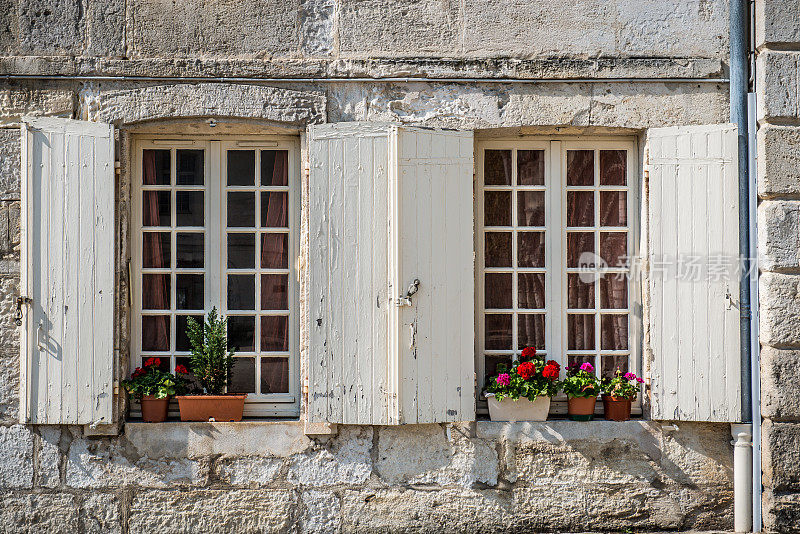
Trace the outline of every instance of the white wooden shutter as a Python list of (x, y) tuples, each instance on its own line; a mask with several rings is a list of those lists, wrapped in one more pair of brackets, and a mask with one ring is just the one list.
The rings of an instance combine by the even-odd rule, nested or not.
[(41, 424), (103, 424), (112, 422), (113, 378), (114, 293), (114, 131), (110, 125), (55, 118), (29, 118), (24, 121), (22, 131), (22, 270), (21, 293), (32, 300), (26, 308), (21, 347), (21, 418), (23, 422)]
[[(309, 421), (351, 424), (393, 424), (474, 420), (474, 387), (473, 152), (472, 133), (368, 123), (341, 123), (310, 127), (310, 302)], [(421, 283), (409, 302), (400, 299), (416, 278)]]
[(739, 311), (736, 307), (739, 294), (737, 127), (730, 124), (650, 129), (647, 134), (648, 208), (648, 264), (651, 396), (651, 418), (659, 420), (713, 421), (730, 422), (741, 420)]

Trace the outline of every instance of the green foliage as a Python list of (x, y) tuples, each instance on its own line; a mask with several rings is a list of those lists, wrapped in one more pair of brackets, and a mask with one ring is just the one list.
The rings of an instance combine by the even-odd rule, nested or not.
[(149, 358), (145, 364), (145, 368), (136, 368), (130, 380), (122, 380), (123, 387), (137, 399), (140, 400), (144, 396), (153, 396), (160, 399), (165, 398), (169, 396), (182, 394), (186, 388), (185, 380), (181, 377), (174, 375), (167, 371), (159, 370), (160, 359), (156, 358)]
[(580, 366), (574, 364), (567, 368), (567, 376), (563, 382), (563, 389), (568, 397), (580, 397), (584, 398), (597, 396), (600, 392), (600, 384), (598, 379), (594, 373), (594, 368), (591, 364), (585, 363)]
[(190, 367), (194, 376), (206, 394), (217, 395), (224, 393), (227, 384), (230, 378), (233, 364), (234, 350), (228, 350), (226, 327), (227, 327), (227, 320), (217, 316), (217, 310), (215, 306), (209, 313), (205, 323), (200, 324), (191, 317), (187, 317), (187, 336), (192, 346), (192, 353)]
[(601, 385), (604, 395), (633, 400), (637, 397), (639, 390), (639, 384), (644, 381), (632, 373), (623, 373), (618, 369), (615, 375), (612, 379), (606, 379), (602, 381)]
[(511, 368), (504, 364), (497, 364), (497, 374), (489, 379), (486, 388), (488, 393), (493, 393), (498, 401), (502, 400), (507, 397), (517, 401), (521, 396), (533, 401), (539, 396), (553, 396), (558, 392), (560, 384), (558, 378), (560, 368), (556, 362), (552, 361), (545, 362), (542, 358), (534, 357), (529, 361), (517, 361), (512, 363)]

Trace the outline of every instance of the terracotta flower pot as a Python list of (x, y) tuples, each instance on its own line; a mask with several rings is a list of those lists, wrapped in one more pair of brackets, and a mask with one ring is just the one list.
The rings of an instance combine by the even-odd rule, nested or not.
[(165, 421), (167, 417), (170, 398), (157, 398), (154, 396), (143, 396), (140, 402), (142, 418), (144, 422), (148, 422), (159, 423)]
[(232, 395), (209, 395), (187, 396), (177, 396), (180, 412), (181, 421), (215, 421), (219, 422), (238, 421), (242, 419), (246, 394)]
[(568, 413), (571, 420), (578, 421), (590, 421), (593, 417), (597, 396), (593, 396), (591, 397), (570, 397), (568, 400)]
[(603, 395), (604, 412), (605, 420), (622, 421), (626, 421), (630, 419), (631, 411), (631, 399)]
[(514, 400), (510, 398), (505, 398), (499, 402), (493, 394), (488, 394), (487, 399), (491, 421), (546, 421), (549, 412), (550, 402), (550, 397), (546, 396), (538, 396), (535, 401), (531, 401), (524, 397)]

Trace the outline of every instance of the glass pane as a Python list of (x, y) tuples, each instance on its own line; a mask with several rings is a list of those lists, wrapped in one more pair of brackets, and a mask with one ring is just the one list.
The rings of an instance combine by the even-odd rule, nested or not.
[(233, 310), (255, 310), (255, 275), (250, 274), (246, 275), (232, 275), (228, 275), (227, 300), (227, 308)]
[(204, 154), (203, 150), (187, 150), (179, 149), (177, 152), (177, 172), (176, 181), (177, 185), (203, 185), (204, 181)]
[(512, 273), (485, 273), (485, 287), (484, 291), (485, 299), (485, 308), (492, 309), (492, 308), (507, 309), (512, 308)]
[(142, 368), (146, 368), (146, 362), (152, 358), (154, 362), (156, 368), (163, 371), (168, 372), (170, 371), (170, 364), (171, 360), (169, 355), (162, 356), (143, 356), (140, 361), (140, 365)]
[(568, 276), (568, 308), (575, 309), (593, 309), (595, 306), (595, 288), (592, 280), (594, 275), (591, 273), (584, 274), (570, 273)]
[(170, 274), (142, 274), (142, 309), (170, 309)]
[(576, 364), (590, 363), (592, 366), (596, 368), (595, 361), (595, 355), (568, 355), (567, 360), (569, 366)]
[(531, 346), (541, 350), (545, 349), (545, 314), (520, 314), (518, 317), (518, 334), (517, 349), (522, 349), (526, 347)]
[(235, 357), (231, 373), (231, 379), (228, 388), (229, 393), (255, 393), (255, 358), (249, 357)]
[(227, 238), (227, 255), (228, 253), (227, 264), (228, 268), (235, 269), (255, 268), (255, 234), (228, 233)]
[(251, 316), (228, 316), (228, 342), (229, 348), (232, 348), (238, 352), (253, 352), (255, 349), (255, 317)]
[(204, 208), (203, 203), (205, 194), (201, 191), (176, 191), (176, 226), (204, 226)]
[(177, 233), (176, 250), (176, 264), (177, 268), (202, 268), (204, 265), (204, 233)]
[(545, 277), (544, 273), (518, 273), (518, 307), (524, 309), (545, 309)]
[(171, 268), (171, 234), (166, 232), (152, 233), (146, 231), (143, 235), (143, 261), (142, 266), (145, 268)]
[(227, 195), (227, 227), (255, 227), (255, 192), (229, 192)]
[(509, 232), (487, 232), (485, 235), (485, 267), (511, 267), (512, 261), (512, 245), (511, 240), (512, 234)]
[(255, 150), (227, 150), (227, 185), (232, 186), (255, 186)]
[(284, 150), (261, 150), (261, 184), (264, 186), (284, 186), (288, 185), (288, 151)]
[(261, 223), (262, 227), (279, 227), (283, 228), (288, 227), (288, 192), (261, 192)]
[(176, 276), (176, 309), (195, 310), (200, 310), (204, 309), (204, 275), (200, 274), (182, 274), (178, 273)]
[(629, 358), (628, 355), (601, 355), (601, 376), (604, 378), (613, 378), (618, 370), (623, 374), (628, 373), (628, 362)]
[(544, 267), (545, 263), (545, 241), (544, 232), (520, 232), (517, 234), (518, 242), (518, 267)]
[(261, 251), (261, 267), (272, 269), (288, 268), (288, 234), (282, 233), (272, 233), (268, 234), (262, 234)]
[(485, 150), (484, 173), (484, 181), (485, 185), (511, 185), (512, 172), (511, 161), (511, 150)]
[(289, 358), (270, 358), (261, 358), (261, 394), (278, 393), (289, 393)]
[(517, 152), (518, 162), (518, 185), (544, 185), (544, 150), (520, 150)]
[(517, 210), (519, 226), (545, 226), (545, 195), (544, 191), (517, 191), (518, 204)]
[(263, 274), (261, 277), (261, 310), (288, 310), (288, 275), (278, 274)]
[(143, 151), (143, 185), (171, 185), (170, 179), (171, 169), (170, 150), (162, 150), (147, 149)]
[(626, 185), (626, 150), (600, 150), (600, 185)]
[(507, 367), (510, 367), (512, 362), (512, 357), (509, 355), (486, 355), (485, 360), (484, 375), (487, 380), (496, 375), (497, 373), (497, 365), (501, 363), (506, 364)]
[[(186, 332), (188, 315), (176, 315), (176, 332), (175, 336), (176, 340), (176, 351), (191, 351), (192, 347)], [(191, 315), (201, 326), (205, 318), (202, 315)]]
[(289, 351), (288, 324), (288, 316), (263, 316), (261, 319), (261, 351)]
[(627, 226), (626, 193), (619, 191), (600, 191), (600, 222), (601, 226)]
[(594, 150), (567, 150), (567, 186), (590, 186), (594, 185)]
[(594, 233), (590, 232), (569, 232), (567, 235), (567, 253), (568, 267), (581, 267), (590, 268), (594, 267), (596, 263), (596, 259), (594, 255)]
[(594, 323), (594, 314), (567, 314), (568, 340), (568, 350), (594, 350), (595, 346)]
[(627, 257), (627, 233), (606, 233), (604, 232), (600, 234), (600, 257), (611, 267), (620, 267), (625, 265)]
[(187, 374), (182, 374), (181, 376), (185, 377), (189, 380), (187, 385), (190, 392), (201, 392), (202, 389), (199, 383), (195, 377), (191, 372), (191, 357), (185, 356), (178, 356), (175, 358), (176, 362), (176, 366), (181, 365), (185, 367), (190, 372)]
[(512, 349), (512, 314), (487, 314), (485, 317), (485, 348), (491, 350), (503, 350)]
[(159, 315), (157, 316), (142, 316), (142, 351), (170, 351), (170, 315)]
[(615, 273), (613, 274), (606, 274), (600, 278), (600, 296), (601, 308), (612, 309), (624, 309), (628, 307), (628, 298), (627, 293), (628, 289), (627, 276), (623, 273)]
[(511, 220), (511, 191), (487, 191), (484, 193), (485, 213), (484, 225), (488, 226), (510, 226)]
[(143, 191), (143, 226), (171, 226), (171, 193), (168, 191)]
[(601, 315), (601, 349), (606, 350), (627, 350), (628, 346), (628, 316), (624, 314), (618, 314), (611, 315)]
[(572, 227), (579, 227), (594, 226), (594, 191), (567, 191), (567, 226)]

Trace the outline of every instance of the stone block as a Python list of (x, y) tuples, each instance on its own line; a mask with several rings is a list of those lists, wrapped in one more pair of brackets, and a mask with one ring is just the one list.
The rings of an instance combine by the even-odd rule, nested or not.
[(57, 426), (38, 426), (39, 437), (37, 444), (36, 478), (35, 483), (38, 486), (50, 488), (55, 488), (61, 485), (60, 474), (61, 464), (63, 453), (60, 442), (62, 434), (61, 429)]
[(362, 484), (368, 480), (372, 471), (371, 453), (373, 434), (373, 427), (359, 426), (341, 426), (339, 434), (321, 446), (290, 458), (287, 479), (290, 483), (312, 487), (345, 484), (350, 485)]
[(19, 293), (19, 275), (0, 274), (0, 421), (15, 422), (19, 420), (19, 383), (20, 371), (19, 332), (13, 321), (13, 315), (15, 308), (15, 298)]
[(773, 273), (762, 273), (759, 280), (760, 320), (759, 334), (762, 345), (784, 348), (791, 348), (800, 347), (800, 275)]
[(798, 64), (800, 60), (800, 52), (792, 51), (781, 52), (773, 51), (764, 51), (757, 55), (756, 70), (758, 93), (758, 120), (763, 121), (772, 121), (784, 119), (800, 119), (800, 78)]
[(763, 0), (755, 3), (755, 13), (756, 47), (772, 44), (793, 43), (800, 43), (800, 4), (796, 2), (787, 2), (783, 0)]
[(760, 356), (761, 372), (761, 408), (763, 417), (775, 420), (792, 421), (800, 421), (800, 351), (792, 350), (782, 350), (764, 346), (761, 350)]
[[(11, 533), (23, 533), (74, 534), (81, 531), (80, 509), (77, 496), (66, 493), (35, 493), (7, 492), (0, 494), (0, 523), (4, 532)], [(114, 532), (113, 526), (109, 525), (108, 532)]]
[(160, 490), (140, 491), (134, 494), (130, 505), (128, 521), (128, 531), (143, 534), (197, 532), (209, 533), (252, 532), (288, 532), (297, 520), (297, 498), (295, 492), (288, 490), (273, 490), (218, 489), (191, 491), (170, 491)]
[(299, 43), (301, 53), (305, 56), (329, 56), (333, 50), (336, 30), (335, 17), (335, 0), (301, 0), (299, 6), (300, 36)]
[(125, 0), (89, 0), (88, 11), (86, 15), (88, 19), (87, 24), (88, 33), (85, 45), (85, 55), (89, 56), (112, 57), (125, 57)]
[(121, 534), (123, 531), (119, 510), (120, 506), (118, 497), (114, 494), (94, 492), (92, 493), (84, 494), (80, 500), (80, 519), (82, 526), (82, 532), (89, 534)]
[(33, 453), (34, 439), (33, 435), (25, 426), (17, 424), (12, 426), (0, 426), (0, 457), (2, 461), (0, 465), (0, 488), (31, 488), (33, 483)]
[(800, 493), (791, 493), (775, 492), (767, 490), (763, 492), (763, 500), (762, 502), (764, 531), (769, 533), (792, 534), (796, 534), (800, 533)]
[(85, 29), (85, 15), (83, 2), (56, 0), (31, 0), (19, 3), (18, 13), (19, 35), (19, 47), (21, 55), (81, 55), (84, 47)]
[(764, 486), (776, 491), (800, 491), (800, 423), (782, 422), (773, 422), (767, 419), (762, 428), (762, 469)]
[(67, 117), (72, 117), (74, 109), (74, 95), (72, 91), (63, 89), (41, 89), (19, 84), (11, 84), (0, 87), (0, 126), (7, 125), (18, 125), (22, 116), (29, 115), (49, 115)]
[(758, 193), (761, 198), (784, 197), (790, 197), (797, 198), (800, 194), (800, 128), (795, 127), (775, 126), (767, 124), (759, 128), (757, 144), (758, 156)]
[(190, 0), (180, 0), (166, 3), (159, 0), (142, 0), (129, 5), (128, 26), (129, 56), (133, 58), (150, 57), (193, 57), (197, 56), (236, 57), (265, 57), (286, 55), (298, 48), (298, 16), (299, 0), (269, 0), (252, 3), (244, 3), (231, 0), (204, 2), (200, 5)]
[(301, 494), (303, 513), (301, 519), (301, 532), (311, 534), (323, 534), (336, 533), (340, 531), (341, 517), (341, 505), (340, 500), (336, 494), (330, 492), (314, 491), (306, 491)]
[[(699, 486), (717, 488), (711, 492), (721, 492), (732, 490), (733, 482), (733, 448), (731, 444), (730, 428), (729, 424), (711, 423), (680, 422), (678, 432), (661, 432), (659, 464), (663, 479), (654, 483), (667, 482), (690, 487)], [(653, 427), (659, 426), (654, 423), (648, 423)], [(638, 442), (642, 447), (642, 441)]]
[(18, 19), (17, 2), (14, 0), (0, 0), (0, 54), (9, 56), (15, 54), (17, 45)]
[(263, 486), (272, 483), (279, 473), (284, 461), (280, 458), (258, 457), (242, 457), (240, 458), (223, 458), (217, 461), (215, 467), (215, 476), (219, 481), (236, 486)]

